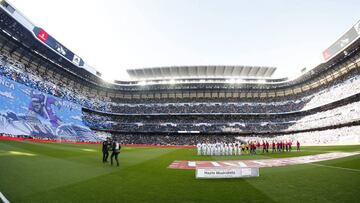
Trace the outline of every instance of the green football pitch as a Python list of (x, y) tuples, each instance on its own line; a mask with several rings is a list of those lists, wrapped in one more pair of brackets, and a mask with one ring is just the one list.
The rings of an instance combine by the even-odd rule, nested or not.
[(113, 166), (101, 163), (101, 145), (80, 145), (60, 143), (42, 143), (11, 141), (0, 141), (0, 192), (11, 202), (138, 202), (167, 202), (171, 203), (182, 202), (223, 202), (358, 202), (360, 191), (360, 155), (320, 162), (316, 164), (303, 164), (290, 166), (267, 168), (260, 168), (260, 178), (234, 179), (199, 180), (195, 179), (195, 170), (167, 169), (174, 160), (216, 160), (239, 159), (263, 159), (310, 155), (337, 151), (350, 152), (360, 152), (360, 146), (308, 147), (303, 147), (301, 152), (295, 152), (279, 154), (257, 155), (253, 156), (245, 155), (234, 157), (200, 157), (196, 155), (196, 149), (157, 148), (137, 147), (123, 147), (119, 157), (120, 161), (120, 167)]

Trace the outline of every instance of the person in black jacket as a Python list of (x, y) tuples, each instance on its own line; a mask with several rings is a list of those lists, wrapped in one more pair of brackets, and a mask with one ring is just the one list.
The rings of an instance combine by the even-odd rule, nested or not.
[(113, 158), (114, 156), (117, 163), (117, 166), (119, 166), (118, 156), (120, 152), (121, 146), (119, 142), (117, 141), (113, 141), (112, 146), (111, 162), (111, 165), (113, 165)]
[(104, 140), (106, 141), (103, 141), (102, 146), (103, 159), (103, 163), (106, 163), (109, 155), (109, 144), (108, 140)]

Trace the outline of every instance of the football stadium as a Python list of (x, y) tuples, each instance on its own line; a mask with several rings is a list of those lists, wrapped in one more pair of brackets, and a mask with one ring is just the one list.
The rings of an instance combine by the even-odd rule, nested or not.
[(360, 21), (355, 22), (336, 39), (322, 52), (323, 61), (314, 67), (305, 68), (295, 77), (275, 77), (277, 67), (250, 65), (209, 65), (163, 66), (148, 68), (130, 68), (126, 70), (129, 79), (109, 82), (103, 79), (100, 67), (93, 68), (82, 58), (56, 39), (43, 28), (31, 21), (8, 0), (0, 0), (0, 202), (185, 202), (359, 202), (360, 180)]

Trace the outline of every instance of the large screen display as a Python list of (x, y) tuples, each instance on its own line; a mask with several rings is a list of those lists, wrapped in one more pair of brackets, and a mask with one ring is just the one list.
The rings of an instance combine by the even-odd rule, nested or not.
[(38, 27), (34, 27), (33, 31), (37, 38), (44, 43), (70, 61), (76, 65), (81, 67), (84, 66), (84, 62), (80, 57), (76, 55), (60, 43), (51, 36), (44, 30), (43, 29)]
[(348, 31), (338, 40), (323, 52), (323, 56), (326, 62), (328, 60), (343, 50), (360, 36), (360, 20), (357, 24)]

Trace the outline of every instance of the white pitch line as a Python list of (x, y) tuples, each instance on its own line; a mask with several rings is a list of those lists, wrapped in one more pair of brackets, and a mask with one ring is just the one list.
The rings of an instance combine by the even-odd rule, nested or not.
[(196, 166), (196, 162), (192, 161), (189, 161), (188, 164), (189, 167), (195, 167)]
[(266, 164), (260, 161), (251, 161), (254, 163), (261, 165), (266, 165)]
[(213, 166), (217, 167), (222, 166), (218, 163), (213, 161), (214, 162), (211, 162)]
[(337, 169), (346, 170), (356, 172), (360, 172), (360, 170), (358, 169), (345, 168), (341, 167), (331, 166), (319, 164), (309, 163), (308, 164), (317, 166), (330, 168)]
[(4, 203), (10, 203), (2, 193), (0, 191), (0, 197), (3, 202)]
[(238, 162), (241, 168), (242, 167), (247, 167), (247, 165), (243, 162)]

